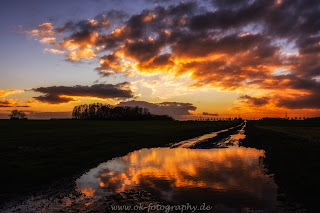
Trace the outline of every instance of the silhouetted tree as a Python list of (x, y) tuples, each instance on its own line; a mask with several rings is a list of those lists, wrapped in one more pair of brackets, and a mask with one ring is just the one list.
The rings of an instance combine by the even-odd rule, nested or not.
[(11, 120), (24, 120), (28, 119), (26, 117), (26, 115), (23, 111), (13, 110), (10, 115), (9, 114)]
[(174, 119), (166, 115), (155, 115), (151, 114), (147, 108), (135, 107), (126, 107), (128, 106), (122, 107), (111, 107), (110, 105), (106, 105), (98, 103), (87, 105), (87, 104), (76, 106), (74, 108), (72, 114), (73, 119), (90, 120), (172, 120)]

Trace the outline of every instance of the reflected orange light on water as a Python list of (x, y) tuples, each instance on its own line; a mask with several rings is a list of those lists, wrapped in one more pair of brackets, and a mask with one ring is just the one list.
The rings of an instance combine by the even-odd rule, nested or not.
[(88, 188), (83, 188), (81, 189), (81, 193), (85, 194), (86, 196), (91, 197), (93, 196), (96, 190), (90, 187), (86, 187)]
[[(141, 190), (147, 191), (161, 200), (167, 201), (178, 204), (185, 203), (192, 203), (196, 204), (209, 203), (214, 204), (217, 212), (223, 211), (230, 208), (237, 212), (241, 212), (246, 209), (266, 210), (269, 212), (274, 212), (277, 204), (277, 187), (272, 178), (268, 176), (260, 160), (264, 155), (264, 151), (255, 149), (238, 146), (239, 140), (245, 137), (243, 129), (234, 134), (230, 135), (228, 139), (220, 141), (217, 145), (225, 148), (197, 149), (192, 149), (194, 143), (200, 143), (211, 137), (215, 137), (213, 133), (196, 138), (180, 142), (172, 146), (173, 148), (161, 148), (143, 149), (132, 152), (123, 157), (115, 158), (102, 164), (86, 173), (76, 181), (77, 186), (88, 195), (98, 197), (128, 191), (134, 189), (133, 192)], [(184, 147), (186, 143), (189, 148)]]
[(203, 188), (218, 191), (220, 190), (229, 191), (237, 189), (253, 193), (260, 188), (261, 182), (268, 183), (268, 177), (264, 174), (259, 162), (259, 157), (264, 155), (263, 151), (254, 149), (239, 147), (233, 147), (225, 149), (208, 149), (204, 150), (194, 149), (177, 148), (173, 149), (165, 148), (143, 149), (130, 153), (126, 156), (109, 161), (94, 169), (78, 180), (78, 185), (87, 196), (102, 192), (116, 193), (124, 191), (140, 185), (148, 185), (148, 188), (159, 189), (158, 183), (162, 181), (165, 187), (173, 190), (179, 188)]

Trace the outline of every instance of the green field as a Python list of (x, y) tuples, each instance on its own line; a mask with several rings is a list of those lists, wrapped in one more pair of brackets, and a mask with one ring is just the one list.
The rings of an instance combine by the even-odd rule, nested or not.
[(318, 212), (318, 194), (320, 189), (319, 185), (320, 173), (320, 162), (319, 158), (320, 148), (320, 121), (287, 121), (249, 121), (246, 130), (246, 139), (243, 141), (243, 145), (260, 149), (264, 149), (266, 156), (263, 161), (269, 173), (273, 175), (278, 186), (279, 193), (278, 200), (282, 202), (288, 208), (292, 207), (291, 211), (295, 212), (294, 208), (306, 208), (310, 212)]
[(3, 185), (0, 196), (2, 202), (11, 198), (15, 198), (18, 193), (19, 195), (39, 190), (42, 187), (53, 182), (61, 179), (79, 175), (86, 170), (114, 157), (124, 155), (129, 152), (141, 148), (163, 146), (173, 142), (177, 142), (183, 140), (236, 125), (236, 123), (222, 121), (220, 122), (194, 122), (190, 121), (186, 122), (172, 121), (106, 121), (62, 120), (33, 121), (29, 120), (25, 121), (21, 120), (14, 121), (10, 120), (0, 120), (0, 141), (1, 163), (2, 173), (1, 177)]

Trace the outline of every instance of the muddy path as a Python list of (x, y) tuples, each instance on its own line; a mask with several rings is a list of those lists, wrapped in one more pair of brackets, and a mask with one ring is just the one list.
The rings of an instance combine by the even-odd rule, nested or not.
[(238, 141), (233, 139), (232, 136), (241, 130), (241, 133), (244, 137), (244, 128), (246, 124), (245, 121), (237, 126), (233, 127), (223, 130), (204, 135), (199, 137), (173, 144), (169, 147), (174, 148), (179, 148), (203, 149), (222, 148), (226, 148), (229, 146), (233, 145), (233, 142)]

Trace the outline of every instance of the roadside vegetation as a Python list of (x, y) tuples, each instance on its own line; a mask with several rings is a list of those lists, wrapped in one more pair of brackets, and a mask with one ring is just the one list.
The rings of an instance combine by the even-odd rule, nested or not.
[(255, 148), (264, 149), (266, 157), (263, 160), (269, 174), (272, 174), (279, 188), (278, 189), (279, 194), (278, 199), (284, 205), (287, 210), (294, 212), (298, 209), (307, 209), (308, 212), (318, 212), (318, 195), (320, 188), (319, 184), (320, 176), (320, 165), (319, 161), (320, 145), (319, 141), (320, 135), (320, 121), (291, 121), (285, 120), (283, 121), (249, 121), (246, 130), (246, 138), (242, 143), (242, 145)]
[(238, 122), (224, 121), (207, 122), (193, 121), (108, 121), (82, 120), (48, 120), (44, 121), (36, 120), (0, 120), (0, 165), (2, 169), (1, 180), (3, 187), (1, 188), (0, 199), (3, 202), (11, 198), (15, 198), (19, 195), (37, 191), (47, 185), (65, 178), (67, 183), (73, 183), (72, 177), (79, 175), (100, 163), (106, 161), (115, 157), (124, 155), (131, 151), (143, 148), (164, 146), (170, 143), (177, 142), (211, 132), (231, 127), (239, 124)]

